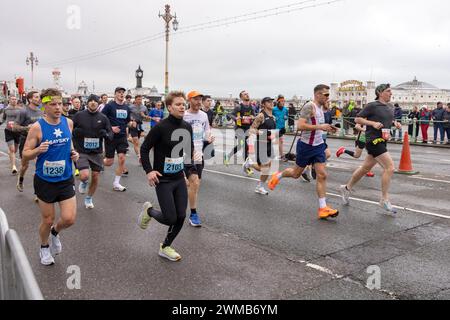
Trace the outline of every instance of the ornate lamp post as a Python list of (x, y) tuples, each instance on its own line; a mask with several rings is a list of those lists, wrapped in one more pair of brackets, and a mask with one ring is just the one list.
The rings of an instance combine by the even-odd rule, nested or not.
[(170, 11), (170, 5), (166, 5), (165, 8), (165, 13), (163, 14), (158, 14), (159, 17), (163, 18), (163, 19), (165, 23), (165, 31), (166, 35), (165, 39), (166, 43), (166, 47), (165, 68), (165, 95), (167, 95), (169, 91), (168, 74), (169, 76), (168, 69), (168, 59), (169, 41), (170, 27), (170, 23), (173, 19), (172, 25), (174, 31), (177, 31), (178, 27), (178, 23), (176, 15), (172, 15)]
[(32, 80), (31, 83), (32, 83), (31, 87), (34, 88), (34, 68), (35, 64), (37, 66), (39, 62), (36, 56), (34, 56), (33, 52), (30, 52), (30, 56), (26, 58), (26, 63), (27, 65), (31, 65), (31, 76)]

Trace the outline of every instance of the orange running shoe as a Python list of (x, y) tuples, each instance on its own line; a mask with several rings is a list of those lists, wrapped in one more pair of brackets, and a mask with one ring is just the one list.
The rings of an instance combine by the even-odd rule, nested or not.
[(367, 177), (371, 177), (371, 178), (375, 176), (376, 175), (372, 172), (368, 172), (366, 175)]
[(273, 191), (276, 187), (280, 181), (280, 178), (279, 180), (278, 175), (281, 173), (279, 172), (275, 172), (271, 177), (271, 178), (268, 183), (268, 185), (269, 189)]
[(330, 217), (332, 218), (336, 218), (339, 214), (339, 211), (331, 208), (327, 206), (327, 207), (319, 209), (318, 212), (319, 219), (326, 219)]

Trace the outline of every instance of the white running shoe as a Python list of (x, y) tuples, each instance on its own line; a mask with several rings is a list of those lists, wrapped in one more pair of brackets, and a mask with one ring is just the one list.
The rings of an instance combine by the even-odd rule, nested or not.
[(39, 257), (40, 255), (41, 264), (47, 266), (53, 265), (55, 262), (53, 257), (50, 252), (50, 249), (48, 248), (41, 248), (40, 250)]
[(152, 218), (149, 216), (148, 211), (151, 207), (152, 209), (152, 204), (149, 202), (145, 202), (143, 205), (142, 209), (138, 217), (138, 219), (137, 223), (140, 228), (144, 230), (148, 228), (148, 226)]
[(51, 235), (50, 248), (50, 252), (52, 256), (55, 256), (61, 253), (62, 251), (62, 245), (60, 240), (59, 235), (55, 237), (52, 233)]
[(123, 192), (127, 191), (126, 190), (126, 187), (123, 186), (119, 184), (115, 185), (114, 184), (113, 189), (114, 191)]
[(345, 205), (349, 205), (349, 201), (350, 193), (352, 193), (348, 190), (346, 185), (341, 185), (340, 188), (340, 192), (342, 199), (343, 204)]
[(86, 197), (84, 201), (86, 209), (94, 209), (94, 206), (92, 197)]
[(380, 202), (380, 206), (386, 211), (390, 213), (395, 214), (397, 213), (397, 211), (392, 205), (389, 200), (383, 200), (383, 198)]
[(263, 195), (269, 195), (269, 192), (262, 186), (258, 187), (256, 187), (255, 192), (255, 193)]
[(249, 156), (247, 158), (243, 165), (242, 164), (243, 171), (245, 175), (249, 176), (253, 175), (253, 170), (250, 168), (253, 163)]
[(79, 186), (78, 190), (80, 194), (85, 194), (87, 193), (88, 183), (89, 182), (83, 182), (81, 181), (79, 185)]

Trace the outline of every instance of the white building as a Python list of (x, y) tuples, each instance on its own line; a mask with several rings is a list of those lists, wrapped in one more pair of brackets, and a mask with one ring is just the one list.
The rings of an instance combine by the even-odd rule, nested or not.
[[(392, 87), (393, 96), (392, 97), (392, 103), (398, 103), (404, 109), (410, 110), (414, 105), (419, 107), (426, 105), (432, 108), (436, 107), (437, 102), (450, 103), (450, 89), (440, 89), (428, 83), (419, 81), (415, 77), (414, 80), (397, 85)], [(369, 81), (365, 84), (357, 80), (350, 80), (339, 83), (331, 83), (330, 100), (339, 106), (342, 107), (352, 101), (361, 107), (367, 103), (375, 100), (375, 91), (377, 84), (373, 81)]]

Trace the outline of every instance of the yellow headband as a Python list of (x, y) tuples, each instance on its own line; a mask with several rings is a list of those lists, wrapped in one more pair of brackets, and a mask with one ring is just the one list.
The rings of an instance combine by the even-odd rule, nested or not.
[(45, 104), (51, 102), (52, 100), (57, 98), (62, 99), (62, 97), (60, 96), (46, 96), (41, 99), (41, 100), (43, 104)]

